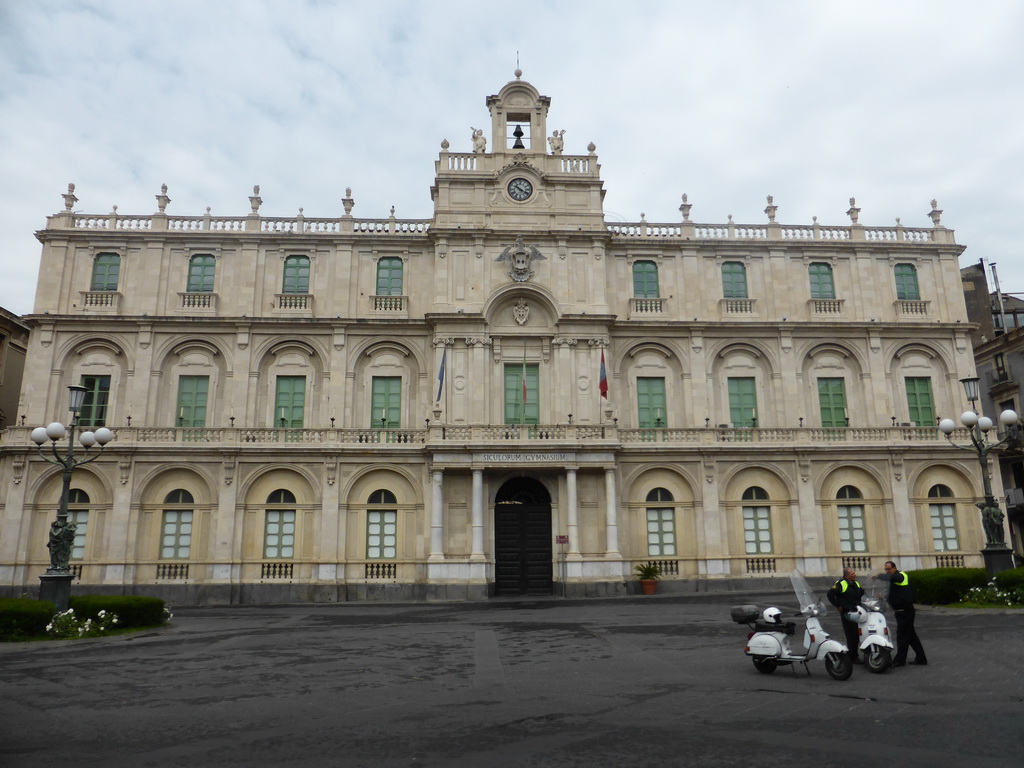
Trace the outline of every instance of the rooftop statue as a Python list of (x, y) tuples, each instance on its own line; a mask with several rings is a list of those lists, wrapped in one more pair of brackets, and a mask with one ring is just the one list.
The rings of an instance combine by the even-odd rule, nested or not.
[(471, 127), (472, 135), (473, 153), (482, 153), (486, 152), (487, 139), (485, 138), (483, 130)]

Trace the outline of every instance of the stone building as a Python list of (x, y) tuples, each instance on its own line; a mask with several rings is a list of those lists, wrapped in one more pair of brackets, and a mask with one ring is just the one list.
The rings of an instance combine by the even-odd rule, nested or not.
[(11, 593), (33, 588), (47, 562), (46, 533), (60, 490), (60, 473), (37, 457), (29, 429), (66, 416), (66, 386), (81, 383), (88, 389), (80, 422), (113, 428), (116, 437), (99, 459), (75, 471), (70, 508), (79, 525), (73, 561), (80, 583), (93, 589), (159, 594), (181, 602), (483, 597), (518, 594), (602, 595), (626, 592), (637, 563), (659, 562), (665, 589), (706, 590), (712, 583), (784, 575), (796, 567), (810, 575), (837, 574), (844, 563), (864, 569), (894, 555), (906, 566), (981, 565), (977, 467), (948, 447), (936, 429), (937, 415), (964, 409), (959, 379), (974, 372), (958, 264), (961, 250), (933, 202), (927, 228), (866, 226), (853, 199), (843, 226), (781, 224), (771, 197), (760, 224), (696, 224), (685, 194), (675, 223), (609, 224), (602, 208), (604, 188), (593, 143), (578, 155), (564, 152), (564, 130), (548, 130), (549, 101), (519, 74), (487, 101), (490, 129), (474, 129), (459, 151), (441, 142), (429, 219), (356, 218), (350, 190), (335, 217), (265, 218), (257, 186), (245, 216), (171, 215), (166, 186), (152, 215), (76, 214), (74, 187), (38, 235), (44, 249), (26, 372), (26, 424), (2, 436), (0, 581)]

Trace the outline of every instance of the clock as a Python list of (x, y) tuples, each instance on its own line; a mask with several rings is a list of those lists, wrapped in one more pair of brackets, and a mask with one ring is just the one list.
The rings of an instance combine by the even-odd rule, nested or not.
[(526, 201), (533, 193), (533, 185), (529, 180), (519, 177), (510, 181), (507, 187), (508, 194), (516, 201)]

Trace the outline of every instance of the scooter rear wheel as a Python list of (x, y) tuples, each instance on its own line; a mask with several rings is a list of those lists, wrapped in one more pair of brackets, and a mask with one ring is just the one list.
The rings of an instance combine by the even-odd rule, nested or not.
[(888, 648), (873, 646), (865, 656), (865, 665), (872, 673), (883, 673), (888, 669), (891, 664), (891, 653)]
[(771, 674), (776, 670), (777, 666), (776, 662), (773, 659), (754, 656), (752, 658), (755, 668), (760, 672), (764, 674)]
[(824, 664), (827, 672), (833, 679), (842, 681), (849, 679), (852, 674), (853, 666), (852, 660), (847, 654), (835, 652), (828, 652), (824, 658)]

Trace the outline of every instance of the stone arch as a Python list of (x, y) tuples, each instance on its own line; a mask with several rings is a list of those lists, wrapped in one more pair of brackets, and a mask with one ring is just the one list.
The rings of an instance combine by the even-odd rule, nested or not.
[[(873, 553), (883, 555), (889, 552), (897, 533), (892, 525), (893, 517), (888, 490), (878, 467), (866, 464), (856, 465), (840, 462), (834, 462), (823, 470), (818, 488), (818, 502), (822, 515), (826, 552), (842, 555), (856, 555), (869, 556)], [(866, 551), (843, 550), (841, 527), (839, 516), (841, 506), (862, 508), (861, 522), (864, 528), (866, 540)], [(859, 499), (838, 499), (839, 491), (847, 486), (853, 486), (860, 494)], [(846, 520), (843, 524), (850, 525), (857, 521)]]
[(399, 340), (369, 340), (354, 349), (352, 356), (352, 368), (350, 392), (353, 426), (358, 428), (377, 426), (373, 400), (374, 378), (400, 379), (400, 401), (399, 426), (409, 428), (416, 424), (417, 408), (421, 394), (419, 384), (425, 375), (426, 365), (416, 350)]
[[(49, 555), (46, 547), (50, 525), (55, 520), (62, 491), (63, 473), (58, 467), (52, 467), (48, 471), (40, 473), (28, 490), (24, 512), (28, 522), (28, 540), (31, 544), (32, 560), (49, 563)], [(92, 554), (100, 552), (113, 507), (113, 488), (108, 478), (91, 465), (85, 465), (76, 469), (72, 477), (71, 490), (83, 490), (89, 497), (88, 525), (85, 539), (86, 561)]]
[[(484, 303), (482, 313), (489, 328), (496, 333), (515, 331), (554, 333), (555, 327), (561, 316), (558, 302), (546, 287), (532, 283), (508, 283), (495, 289)], [(524, 322), (517, 322), (515, 307), (523, 301), (528, 311), (528, 316)]]
[(422, 555), (427, 543), (419, 525), (424, 507), (421, 487), (405, 468), (385, 466), (366, 467), (352, 477), (343, 492), (345, 543), (345, 558), (351, 560), (363, 560), (368, 558), (367, 545), (370, 512), (378, 510), (380, 506), (371, 502), (371, 495), (380, 490), (389, 491), (395, 498), (389, 510), (394, 512), (396, 531), (396, 560), (408, 560)]
[[(985, 546), (986, 542), (981, 523), (980, 511), (976, 504), (980, 499), (981, 490), (976, 486), (972, 476), (959, 465), (936, 460), (920, 464), (908, 473), (908, 485), (914, 516), (918, 545), (921, 552), (941, 552), (935, 549), (932, 536), (931, 508), (933, 504), (952, 504), (955, 508), (955, 515), (959, 538), (959, 552), (975, 552)], [(952, 497), (934, 498), (929, 496), (929, 492), (936, 485), (946, 486), (952, 493)]]
[(166, 343), (155, 358), (154, 366), (160, 373), (151, 407), (161, 409), (159, 413), (152, 413), (148, 420), (155, 424), (176, 425), (179, 412), (179, 395), (181, 379), (186, 376), (207, 378), (207, 398), (206, 415), (203, 427), (225, 423), (225, 414), (216, 412), (227, 399), (222, 394), (228, 378), (231, 374), (230, 356), (226, 355), (216, 339), (203, 340), (179, 338)]
[(932, 399), (932, 418), (929, 423), (918, 424), (918, 426), (936, 426), (935, 416), (940, 413), (953, 413), (960, 401), (955, 390), (959, 387), (955, 380), (955, 367), (940, 348), (924, 342), (915, 341), (903, 344), (894, 350), (889, 359), (888, 371), (895, 414), (899, 423), (914, 423), (907, 396), (908, 379), (929, 379)]
[(81, 383), (84, 377), (109, 377), (109, 400), (104, 419), (106, 425), (118, 423), (128, 407), (125, 401), (128, 375), (132, 372), (132, 365), (126, 352), (127, 346), (120, 339), (112, 337), (98, 338), (94, 336), (79, 335), (65, 343), (56, 368), (63, 373), (51, 381), (51, 386), (47, 400), (58, 404), (61, 411), (66, 413), (67, 386)]
[(639, 428), (639, 406), (640, 378), (662, 379), (665, 399), (665, 411), (657, 417), (661, 419), (658, 426), (677, 427), (688, 423), (688, 415), (685, 411), (686, 399), (682, 382), (684, 374), (682, 361), (677, 351), (669, 344), (653, 339), (643, 339), (635, 342), (621, 352), (616, 362), (619, 386), (625, 385), (626, 397), (620, 399), (620, 407), (626, 423)]
[(205, 559), (207, 553), (211, 551), (211, 534), (213, 527), (213, 516), (217, 498), (215, 481), (199, 466), (175, 466), (168, 469), (160, 469), (152, 473), (141, 482), (137, 496), (137, 514), (133, 515), (136, 534), (133, 539), (136, 558), (140, 560), (161, 559), (161, 542), (163, 531), (165, 508), (172, 505), (179, 514), (178, 504), (167, 504), (168, 495), (177, 490), (187, 491), (193, 497), (189, 511), (192, 513), (190, 559)]
[[(666, 557), (662, 540), (666, 532), (663, 519), (651, 519), (651, 511), (671, 508), (675, 550), (671, 558), (681, 558), (675, 566), (680, 575), (696, 575), (695, 563), (688, 571), (689, 559), (696, 558), (702, 549), (701, 532), (697, 518), (697, 483), (674, 465), (665, 463), (645, 466), (624, 482), (625, 497), (629, 512), (624, 542), (627, 552), (637, 559), (649, 557), (660, 559)], [(672, 502), (648, 501), (649, 495), (659, 487), (671, 494)], [(650, 535), (657, 536), (657, 552), (652, 553)]]
[(771, 356), (760, 344), (745, 342), (730, 342), (721, 346), (712, 355), (710, 396), (712, 401), (713, 422), (717, 424), (733, 424), (730, 402), (730, 379), (752, 379), (756, 396), (754, 410), (757, 426), (764, 427), (778, 423), (774, 409), (776, 403), (774, 377), (778, 369)]
[(241, 556), (243, 560), (254, 561), (264, 560), (265, 554), (265, 527), (268, 506), (274, 506), (269, 501), (271, 494), (279, 490), (288, 491), (295, 499), (294, 504), (288, 504), (295, 511), (294, 554), (296, 559), (305, 559), (313, 556), (319, 528), (318, 522), (321, 509), (321, 500), (315, 480), (301, 467), (296, 465), (271, 465), (247, 478), (240, 490), (239, 497), (242, 501), (241, 542)]
[[(721, 505), (723, 509), (723, 525), (726, 541), (726, 551), (740, 557), (775, 557), (796, 551), (795, 544), (803, 535), (802, 531), (794, 530), (793, 506), (796, 502), (796, 493), (791, 482), (772, 467), (761, 464), (745, 463), (738, 466), (722, 480)], [(767, 507), (771, 534), (771, 552), (758, 551), (754, 552), (748, 551), (745, 540), (745, 507), (758, 508)], [(743, 498), (745, 492), (752, 487), (762, 488), (769, 497), (765, 500)]]
[[(848, 417), (871, 412), (867, 405), (862, 381), (864, 369), (863, 361), (856, 350), (844, 344), (833, 342), (817, 343), (805, 351), (801, 361), (800, 374), (802, 381), (803, 407), (799, 410), (808, 416), (806, 426), (822, 426), (821, 398), (826, 396), (821, 393), (821, 379), (842, 380), (842, 392)], [(825, 385), (831, 399), (837, 395), (826, 381)], [(829, 426), (845, 426), (832, 422)]]
[(296, 339), (276, 340), (262, 347), (254, 356), (256, 363), (256, 380), (263, 383), (255, 387), (254, 397), (256, 422), (275, 426), (278, 415), (274, 413), (277, 395), (278, 377), (287, 377), (305, 378), (305, 385), (302, 415), (302, 426), (320, 423), (321, 385), (324, 380), (325, 358), (324, 352), (312, 343)]

